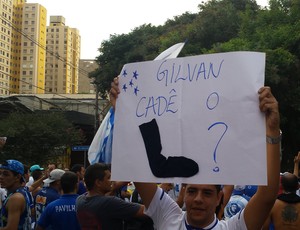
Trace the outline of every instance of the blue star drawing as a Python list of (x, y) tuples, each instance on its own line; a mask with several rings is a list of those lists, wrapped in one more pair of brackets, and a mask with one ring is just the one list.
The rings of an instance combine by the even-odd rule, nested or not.
[(126, 93), (127, 88), (126, 84), (124, 84), (122, 88)]
[(129, 83), (129, 84), (132, 88), (134, 86), (133, 79), (131, 79)]
[(138, 90), (139, 91), (138, 87), (137, 85), (134, 89), (134, 93), (137, 97)]
[(136, 70), (135, 72), (134, 70), (133, 75), (133, 79), (134, 77), (137, 81), (137, 79), (139, 75)]
[(123, 77), (126, 77), (127, 75), (126, 69), (125, 69), (122, 74)]
[[(136, 70), (132, 72), (132, 77), (129, 81), (124, 83), (122, 87), (122, 89), (125, 93), (126, 92), (128, 91), (126, 90), (132, 88), (133, 90), (132, 92), (137, 96), (139, 91), (141, 91), (138, 88), (137, 83), (139, 76), (138, 71)], [(128, 75), (126, 70), (123, 70), (122, 75), (122, 77), (126, 77)]]

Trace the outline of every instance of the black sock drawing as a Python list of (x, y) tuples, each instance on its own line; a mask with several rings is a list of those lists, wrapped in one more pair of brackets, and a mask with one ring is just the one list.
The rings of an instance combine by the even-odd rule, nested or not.
[(199, 168), (197, 163), (191, 159), (181, 156), (170, 156), (167, 158), (160, 153), (162, 149), (160, 135), (158, 126), (155, 119), (147, 123), (144, 123), (139, 126), (144, 142), (151, 171), (152, 171), (153, 175), (160, 178), (177, 177), (189, 177), (193, 176), (199, 172)]

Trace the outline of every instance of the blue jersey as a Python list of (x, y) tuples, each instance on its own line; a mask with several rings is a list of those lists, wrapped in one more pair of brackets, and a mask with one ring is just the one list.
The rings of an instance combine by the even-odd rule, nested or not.
[(24, 196), (26, 204), (25, 205), (25, 209), (23, 213), (22, 213), (20, 217), (18, 226), (18, 230), (30, 230), (31, 228), (31, 215), (32, 201), (32, 197), (30, 193), (27, 188), (21, 187), (19, 187), (14, 193), (9, 194), (5, 200), (4, 200), (2, 209), (1, 210), (1, 227), (5, 227), (7, 225), (7, 221), (8, 215), (6, 208), (6, 205), (10, 197), (15, 193), (20, 193)]
[(38, 221), (42, 213), (47, 205), (51, 202), (58, 199), (60, 197), (60, 193), (55, 189), (51, 187), (43, 187), (37, 194), (35, 198), (35, 207), (36, 217), (36, 221)]
[(45, 229), (65, 230), (66, 229), (79, 230), (81, 229), (76, 216), (76, 207), (75, 205), (78, 194), (66, 194), (64, 195), (63, 195), (58, 199), (50, 203), (45, 209), (40, 218), (38, 222), (38, 225)]
[(34, 207), (34, 202), (33, 197), (30, 191), (29, 192), (29, 188), (28, 186), (24, 186), (23, 189), (26, 195), (26, 197), (29, 203), (30, 209), (33, 209)]

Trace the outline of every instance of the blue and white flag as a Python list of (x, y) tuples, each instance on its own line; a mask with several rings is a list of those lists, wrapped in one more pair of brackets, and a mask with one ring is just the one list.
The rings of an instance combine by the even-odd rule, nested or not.
[[(114, 111), (111, 107), (109, 111), (106, 115), (95, 135), (91, 144), (88, 151), (88, 159), (90, 164), (99, 163), (97, 162), (109, 164), (111, 163), (112, 155), (111, 156), (112, 150), (113, 131), (114, 123)], [(184, 42), (178, 43), (172, 46), (157, 56), (154, 60), (163, 60), (167, 59), (176, 58), (186, 43)]]
[(88, 159), (90, 163), (91, 164), (98, 163), (98, 162), (107, 164), (111, 163), (112, 141), (113, 137), (114, 117), (114, 109), (111, 107), (101, 124), (97, 131), (89, 148), (88, 153)]

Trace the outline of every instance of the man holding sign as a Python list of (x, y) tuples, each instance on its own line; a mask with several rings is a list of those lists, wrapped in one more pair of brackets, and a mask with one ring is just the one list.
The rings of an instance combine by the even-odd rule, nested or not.
[[(259, 186), (256, 193), (242, 211), (230, 219), (225, 221), (220, 221), (216, 218), (215, 211), (220, 202), (222, 196), (222, 192), (219, 185), (201, 184), (187, 184), (185, 195), (186, 212), (182, 211), (177, 204), (160, 189), (153, 183), (134, 183), (141, 197), (146, 208), (145, 213), (152, 218), (155, 226), (159, 230), (168, 230), (181, 229), (185, 230), (200, 229), (211, 229), (215, 230), (220, 229), (245, 229), (256, 230), (261, 228), (271, 209), (276, 199), (279, 186), (280, 162), (280, 122), (278, 104), (269, 87), (263, 87), (258, 90), (259, 104), (259, 108), (261, 112), (265, 113), (267, 142), (267, 186)], [(120, 92), (119, 85), (119, 79), (115, 78), (110, 91), (110, 101), (115, 108), (117, 96)]]

